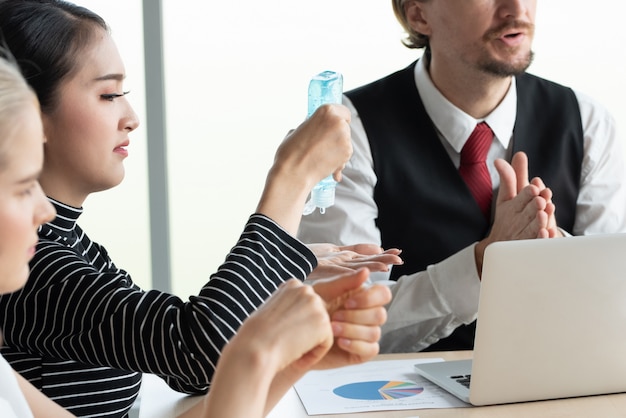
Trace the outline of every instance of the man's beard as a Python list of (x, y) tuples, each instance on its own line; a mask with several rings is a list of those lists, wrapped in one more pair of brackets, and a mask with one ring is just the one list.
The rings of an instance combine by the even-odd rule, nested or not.
[(494, 60), (487, 60), (478, 62), (478, 68), (490, 75), (500, 77), (506, 77), (519, 75), (525, 72), (531, 64), (534, 57), (534, 52), (530, 50), (527, 56), (523, 61), (513, 63), (509, 62), (502, 62)]

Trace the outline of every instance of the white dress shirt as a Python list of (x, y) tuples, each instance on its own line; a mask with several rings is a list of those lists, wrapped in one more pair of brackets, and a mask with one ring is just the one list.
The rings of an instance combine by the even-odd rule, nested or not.
[[(392, 302), (388, 306), (388, 319), (383, 328), (380, 352), (408, 352), (419, 351), (449, 335), (460, 325), (476, 320), (480, 282), (476, 269), (473, 244), (437, 264), (429, 265), (427, 270), (400, 277), (396, 283), (390, 283), (393, 294)], [(576, 92), (581, 114), (584, 139), (584, 153), (573, 235), (601, 233), (626, 232), (626, 151), (618, 136), (614, 119), (607, 110), (589, 97)], [(343, 173), (343, 178), (336, 190), (335, 207), (324, 214), (316, 213), (303, 217), (298, 237), (305, 242), (330, 242), (342, 245), (368, 242), (381, 244), (380, 232), (375, 223), (379, 211), (373, 196), (377, 179), (368, 140), (358, 113), (348, 98), (344, 96), (343, 103), (353, 112), (351, 125), (354, 153)], [(415, 81), (426, 110), (433, 122), (443, 144), (455, 165), (459, 166), (461, 149), (478, 121), (449, 102), (433, 85), (423, 59), (415, 67)], [(510, 159), (512, 135), (516, 117), (517, 101), (514, 77), (508, 92), (496, 109), (484, 119), (494, 131), (495, 137), (488, 155), (488, 165), (494, 189), (498, 188), (500, 180), (492, 162), (498, 158)], [(374, 281), (388, 280), (388, 274), (371, 274)]]

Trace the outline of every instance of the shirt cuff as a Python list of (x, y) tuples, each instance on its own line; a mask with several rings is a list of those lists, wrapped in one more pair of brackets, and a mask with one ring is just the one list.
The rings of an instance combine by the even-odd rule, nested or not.
[(476, 268), (475, 253), (475, 243), (456, 253), (439, 263), (428, 267), (429, 273), (436, 291), (439, 296), (459, 320), (466, 324), (471, 322), (476, 319), (478, 307), (478, 302), (480, 290), (480, 279)]
[[(318, 263), (315, 254), (302, 242), (283, 229), (280, 225), (270, 218), (263, 214), (255, 213), (250, 216), (246, 230), (250, 227), (251, 224), (258, 224), (268, 229), (274, 235), (274, 239), (271, 240), (277, 243), (282, 243), (281, 247), (291, 250), (287, 254), (296, 254), (305, 259), (307, 263), (303, 264), (299, 263), (309, 271), (305, 274), (308, 275), (312, 270), (316, 268)], [(298, 277), (303, 281), (306, 277)]]

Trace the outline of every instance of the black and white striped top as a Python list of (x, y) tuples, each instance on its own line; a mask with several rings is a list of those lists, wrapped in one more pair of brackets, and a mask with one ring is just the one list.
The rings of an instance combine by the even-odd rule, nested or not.
[(293, 277), (303, 280), (316, 265), (316, 258), (306, 247), (265, 216), (256, 214), (251, 216), (238, 242), (219, 269), (196, 295), (185, 302), (178, 297), (155, 290), (143, 291), (136, 286), (127, 272), (116, 267), (108, 256), (105, 248), (90, 240), (76, 222), (83, 210), (64, 205), (51, 199), (58, 212), (56, 219), (40, 228), (40, 239), (35, 256), (31, 262), (31, 275), (23, 290), (0, 297), (0, 322), (6, 344), (1, 353), (11, 365), (52, 399), (80, 417), (124, 417), (138, 394), (142, 371), (161, 375), (175, 390), (196, 394), (206, 392), (222, 348), (246, 318), (284, 281)]

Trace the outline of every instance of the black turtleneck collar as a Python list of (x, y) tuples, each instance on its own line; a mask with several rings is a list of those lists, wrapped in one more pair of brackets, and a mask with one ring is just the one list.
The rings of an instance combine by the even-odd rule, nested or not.
[(46, 224), (50, 229), (62, 236), (70, 236), (75, 228), (79, 217), (83, 212), (83, 207), (78, 208), (67, 205), (52, 198), (48, 197), (48, 200), (52, 203), (56, 210), (57, 214), (55, 218), (50, 222)]

